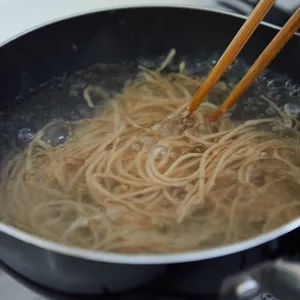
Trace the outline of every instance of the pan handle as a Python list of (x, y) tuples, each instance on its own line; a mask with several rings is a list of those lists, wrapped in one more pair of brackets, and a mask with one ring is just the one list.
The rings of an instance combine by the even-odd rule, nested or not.
[(268, 261), (258, 265), (253, 268), (231, 276), (229, 276), (223, 281), (219, 295), (219, 300), (300, 300), (300, 261), (281, 258), (274, 261)]

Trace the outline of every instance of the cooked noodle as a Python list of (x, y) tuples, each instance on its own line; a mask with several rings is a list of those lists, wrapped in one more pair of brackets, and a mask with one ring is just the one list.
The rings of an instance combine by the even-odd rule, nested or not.
[[(203, 80), (184, 75), (184, 62), (178, 74), (161, 75), (161, 69), (154, 71), (143, 68), (136, 80), (125, 86), (123, 92), (108, 102), (106, 108), (98, 108), (95, 118), (68, 124), (73, 131), (73, 138), (60, 147), (51, 148), (44, 137), (45, 129), (39, 132), (24, 151), (8, 162), (2, 172), (0, 211), (2, 220), (29, 232), (48, 239), (66, 244), (97, 250), (134, 253), (166, 253), (201, 249), (239, 241), (268, 231), (300, 215), (300, 202), (298, 198), (300, 190), (300, 145), (297, 140), (298, 121), (294, 119), (287, 138), (266, 129), (264, 125), (272, 126), (273, 118), (248, 121), (238, 125), (225, 116), (217, 121), (206, 124), (202, 117), (217, 107), (206, 101), (190, 119), (182, 116), (187, 103)], [(95, 91), (105, 95), (101, 88), (90, 87), (84, 93), (89, 106), (95, 107), (88, 92)], [(283, 121), (292, 120), (287, 113), (279, 111), (278, 115)]]

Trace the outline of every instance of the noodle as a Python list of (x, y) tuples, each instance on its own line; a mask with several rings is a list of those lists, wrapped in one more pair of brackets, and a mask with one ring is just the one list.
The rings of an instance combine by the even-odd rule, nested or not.
[[(133, 253), (168, 253), (213, 247), (246, 239), (273, 229), (300, 215), (300, 203), (297, 196), (300, 191), (300, 162), (298, 158), (300, 147), (297, 130), (298, 122), (294, 117), (295, 126), (288, 129), (296, 138), (290, 143), (291, 138), (276, 134), (271, 129), (275, 118), (251, 120), (241, 124), (224, 117), (214, 122), (206, 124), (203, 118), (206, 113), (217, 108), (209, 102), (204, 103), (191, 118), (183, 115), (187, 102), (204, 79), (188, 77), (184, 73), (185, 63), (180, 63), (180, 72), (162, 75), (161, 71), (168, 65), (175, 55), (174, 49), (156, 72), (142, 67), (135, 81), (125, 84), (123, 92), (110, 101), (104, 110), (93, 103), (90, 93), (98, 93), (104, 98), (109, 97), (103, 89), (92, 86), (87, 87), (83, 95), (88, 105), (96, 108), (96, 117), (87, 120), (68, 124), (74, 137), (59, 147), (51, 147), (44, 138), (46, 128), (38, 132), (25, 151), (8, 162), (2, 171), (0, 210), (1, 219), (5, 222), (42, 237), (69, 245), (98, 250)], [(277, 110), (278, 117), (288, 121), (293, 119), (286, 112)], [(262, 125), (267, 125), (270, 130), (262, 130)]]

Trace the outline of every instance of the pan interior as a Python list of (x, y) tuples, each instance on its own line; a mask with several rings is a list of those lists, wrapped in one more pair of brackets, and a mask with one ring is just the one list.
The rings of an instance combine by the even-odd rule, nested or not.
[[(167, 253), (206, 249), (236, 242), (250, 238), (283, 225), (299, 216), (300, 210), (296, 197), (298, 190), (298, 180), (291, 182), (285, 179), (298, 168), (298, 145), (299, 141), (298, 118), (300, 111), (300, 84), (287, 74), (272, 70), (266, 70), (242, 97), (238, 103), (225, 117), (236, 125), (227, 130), (232, 130), (236, 126), (250, 120), (273, 119), (259, 127), (259, 131), (263, 133), (270, 132), (278, 138), (281, 146), (273, 154), (274, 146), (270, 139), (270, 148), (260, 150), (260, 160), (271, 160), (270, 172), (275, 183), (279, 173), (273, 174), (273, 169), (286, 171), (281, 181), (273, 191), (277, 195), (282, 192), (282, 186), (287, 191), (275, 199), (272, 195), (260, 194), (266, 180), (260, 169), (251, 180), (252, 188), (257, 190), (256, 199), (244, 197), (248, 188), (241, 191), (242, 195), (237, 197), (235, 189), (232, 193), (227, 189), (228, 197), (216, 206), (217, 198), (212, 197), (205, 199), (212, 202), (199, 208), (191, 217), (196, 222), (168, 216), (165, 220), (156, 221), (139, 236), (133, 238), (146, 242), (155, 229), (155, 238), (160, 235), (160, 242), (157, 248), (155, 239), (150, 248), (140, 243), (137, 248), (130, 242), (128, 247), (118, 246), (122, 241), (119, 235), (114, 241), (116, 247), (110, 247), (110, 243), (101, 244), (102, 239), (110, 239), (105, 230), (114, 230), (113, 220), (108, 220), (110, 226), (102, 228), (97, 222), (106, 218), (109, 214), (100, 203), (84, 191), (79, 203), (67, 207), (63, 204), (71, 199), (61, 199), (62, 193), (55, 198), (58, 202), (54, 203), (50, 193), (42, 192), (43, 203), (34, 201), (22, 207), (21, 192), (29, 193), (20, 182), (30, 180), (38, 174), (25, 174), (28, 150), (37, 137), (42, 141), (43, 155), (50, 156), (66, 150), (68, 146), (78, 139), (78, 132), (96, 120), (101, 120), (102, 113), (110, 107), (110, 99), (117, 97), (137, 78), (139, 64), (150, 70), (158, 70), (169, 51), (162, 51), (154, 55), (139, 55), (131, 59), (125, 59), (117, 63), (98, 62), (58, 77), (53, 77), (30, 91), (18, 96), (3, 107), (0, 139), (2, 167), (6, 172), (1, 177), (9, 177), (13, 184), (2, 186), (1, 216), (3, 221), (36, 235), (77, 247), (125, 253)], [(221, 52), (208, 55), (205, 51), (190, 55), (177, 51), (177, 55), (160, 74), (164, 79), (172, 73), (178, 73), (180, 64), (184, 62), (184, 75), (194, 83), (192, 87), (187, 88), (191, 93), (214, 66)], [(208, 98), (208, 102), (214, 105), (219, 105), (249, 68), (249, 63), (241, 57), (235, 61)], [(171, 197), (170, 203), (183, 200), (188, 193), (181, 185), (166, 186)], [(19, 193), (17, 202), (7, 210), (4, 198), (11, 193)], [(117, 194), (128, 193), (128, 184), (118, 180)], [(51, 216), (37, 208), (48, 200), (51, 207)], [(199, 144), (196, 150), (194, 143), (189, 152), (202, 154), (208, 149)], [(103, 186), (116, 190), (116, 184), (107, 179), (98, 183)], [(161, 142), (150, 146), (159, 156), (163, 151)], [(138, 195), (140, 199), (134, 207), (142, 211), (143, 198), (150, 196), (146, 194)], [(212, 239), (207, 238), (209, 230), (219, 225), (226, 230), (216, 230)], [(18, 219), (8, 217), (21, 210), (23, 216)], [(88, 88), (92, 105), (83, 98)], [(15, 157), (19, 157), (20, 166), (10, 165)], [(34, 216), (35, 221), (26, 222), (26, 213)], [(60, 226), (59, 231), (53, 224), (61, 220), (66, 227)], [(81, 238), (65, 238), (66, 231)], [(130, 227), (125, 235), (135, 234), (136, 229)], [(254, 143), (263, 143), (260, 138), (247, 147), (256, 149)], [(241, 207), (233, 203), (232, 198), (243, 202)], [(35, 178), (37, 184), (43, 185), (43, 178)], [(205, 184), (214, 173), (213, 169), (205, 179)], [(41, 165), (40, 170), (51, 167), (55, 169), (52, 165)], [(106, 146), (108, 152), (114, 147), (112, 143)], [(232, 226), (241, 227), (240, 231), (232, 230)], [(85, 219), (86, 215), (92, 215), (92, 221)], [(160, 185), (155, 182), (150, 188), (155, 188)], [(178, 241), (167, 245), (170, 239)], [(173, 82), (169, 77), (169, 83), (176, 84), (176, 78)], [(50, 179), (52, 187), (57, 181)], [(243, 156), (245, 167), (247, 167), (246, 157)], [(240, 161), (238, 156), (232, 163)], [(14, 184), (21, 184), (17, 190)], [(140, 150), (132, 148), (132, 152)], [(41, 153), (33, 153), (38, 157)], [(212, 134), (218, 133), (212, 129)], [(121, 215), (126, 215), (126, 209)], [(232, 155), (241, 155), (234, 152)], [(135, 220), (128, 222), (134, 224)], [(36, 218), (37, 213), (42, 213)]]

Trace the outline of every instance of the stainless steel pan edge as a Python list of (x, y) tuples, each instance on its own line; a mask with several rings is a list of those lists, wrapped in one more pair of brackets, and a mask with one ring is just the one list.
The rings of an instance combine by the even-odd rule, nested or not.
[(143, 255), (117, 254), (98, 251), (87, 250), (73, 247), (66, 246), (40, 238), (22, 231), (6, 224), (0, 222), (0, 231), (10, 236), (27, 243), (43, 249), (71, 256), (95, 261), (139, 265), (180, 263), (185, 262), (197, 261), (214, 258), (231, 254), (255, 247), (273, 240), (292, 231), (300, 226), (300, 217), (291, 222), (272, 231), (258, 236), (254, 238), (237, 243), (212, 249), (174, 254), (151, 255), (147, 254)]

